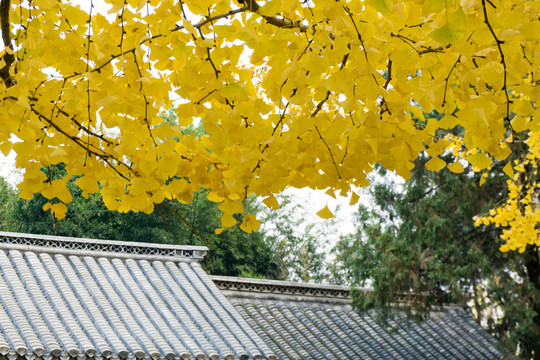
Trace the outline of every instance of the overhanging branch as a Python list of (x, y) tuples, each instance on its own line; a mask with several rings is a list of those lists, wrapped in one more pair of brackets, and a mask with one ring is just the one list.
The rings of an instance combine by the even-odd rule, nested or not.
[(2, 33), (2, 37), (4, 48), (5, 53), (3, 57), (5, 64), (0, 70), (0, 77), (5, 84), (8, 88), (14, 85), (15, 83), (14, 79), (11, 76), (9, 71), (11, 66), (15, 60), (13, 53), (13, 46), (11, 40), (10, 26), (9, 15), (11, 4), (11, 0), (0, 0), (0, 29)]

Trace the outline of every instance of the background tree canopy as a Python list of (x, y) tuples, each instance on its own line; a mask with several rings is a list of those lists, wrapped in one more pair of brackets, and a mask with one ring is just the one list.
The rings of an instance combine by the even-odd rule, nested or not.
[[(169, 207), (162, 207), (151, 214), (135, 213), (121, 213), (108, 210), (104, 205), (99, 194), (89, 195), (88, 199), (82, 198), (80, 190), (70, 182), (68, 186), (73, 195), (73, 200), (68, 206), (68, 210), (64, 219), (56, 221), (49, 213), (44, 212), (42, 208), (47, 202), (46, 198), (39, 196), (30, 201), (17, 199), (17, 194), (6, 181), (0, 178), (0, 230), (17, 232), (127, 241), (155, 242), (186, 245), (202, 245), (212, 247), (205, 258), (203, 265), (208, 272), (215, 275), (220, 275), (282, 279), (278, 259), (275, 255), (270, 243), (266, 242), (264, 233), (260, 232), (247, 233), (236, 227), (227, 229), (220, 235), (215, 234), (215, 227), (219, 226), (220, 214), (216, 204), (206, 199), (205, 193), (197, 194), (190, 204), (182, 205), (166, 203)], [(189, 227), (178, 215), (189, 221)]]
[[(431, 310), (447, 303), (469, 304), (469, 309), (476, 320), (501, 340), (503, 344), (527, 359), (535, 358), (540, 352), (540, 265), (538, 249), (530, 248), (523, 254), (499, 252), (501, 230), (491, 227), (475, 227), (473, 216), (489, 209), (504, 197), (507, 185), (501, 164), (495, 165), (482, 187), (478, 188), (481, 175), (470, 171), (459, 176), (445, 170), (435, 173), (426, 170), (424, 165), (428, 158), (422, 155), (417, 161), (411, 180), (399, 185), (383, 182), (370, 187), (372, 202), (370, 206), (360, 206), (356, 216), (357, 232), (341, 239), (333, 251), (338, 259), (334, 267), (334, 281), (350, 282), (357, 287), (370, 286), (373, 292), (358, 292), (354, 298), (356, 306), (362, 310), (376, 309), (381, 321), (395, 311), (406, 312), (413, 318), (422, 318)], [(406, 301), (398, 307), (396, 301)]]

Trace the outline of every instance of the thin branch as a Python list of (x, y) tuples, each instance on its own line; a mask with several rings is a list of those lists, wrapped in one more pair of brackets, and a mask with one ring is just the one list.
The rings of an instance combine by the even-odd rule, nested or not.
[[(284, 119), (287, 109), (289, 105), (289, 102), (288, 102), (283, 110), (279, 120), (275, 127), (274, 128), (272, 132), (271, 136), (273, 136), (278, 128), (282, 123)], [(264, 148), (263, 151), (265, 150)]]
[[(387, 73), (387, 77), (385, 82), (383, 85), (383, 89), (387, 90), (388, 87), (390, 83), (392, 76), (392, 60), (388, 58)], [(382, 115), (386, 112), (387, 112), (391, 115), (388, 105), (385, 98), (383, 96), (381, 102), (380, 106), (381, 108), (380, 115), (382, 120)], [(382, 109), (384, 105), (385, 109)]]
[(96, 133), (86, 127), (76, 119), (76, 116), (71, 116), (70, 118), (70, 114), (60, 108), (57, 108), (59, 114), (61, 114), (69, 118), (79, 129), (92, 136), (99, 139), (104, 142), (108, 145), (120, 145), (116, 142), (114, 142), (109, 139), (106, 138), (102, 135)]
[(127, 5), (127, 0), (124, 0), (124, 7), (123, 7), (119, 16), (121, 28), (121, 33), (120, 44), (117, 46), (120, 48), (120, 52), (123, 52), (123, 47), (124, 35), (126, 34), (124, 26), (124, 12), (128, 4)]
[(308, 43), (306, 47), (303, 51), (299, 56), (297, 59), (298, 62), (302, 57), (302, 56), (306, 54), (306, 53), (313, 41), (313, 39), (309, 39)]
[(383, 83), (383, 87), (386, 91), (391, 80), (392, 74), (392, 60), (390, 59), (388, 59), (387, 72), (387, 78), (384, 84)]
[[(525, 50), (525, 46), (524, 48), (523, 44), (520, 44), (523, 53), (523, 57), (527, 62), (531, 67), (533, 65), (529, 58), (527, 56)], [(534, 70), (531, 70), (531, 83), (534, 83)]]
[[(276, 26), (276, 27), (289, 29), (298, 28), (302, 32), (306, 32), (310, 28), (306, 25), (303, 25), (302, 21), (293, 21), (288, 19), (280, 18), (273, 16), (267, 16), (258, 14), (265, 19), (267, 23)], [(254, 0), (240, 0), (248, 6), (248, 10), (252, 12), (256, 13), (261, 6)], [(330, 37), (333, 39), (336, 36), (330, 33)], [(314, 33), (315, 31), (315, 27), (312, 27)]]
[(344, 161), (347, 155), (348, 151), (349, 140), (349, 136), (347, 136), (346, 140), (346, 144), (344, 153), (340, 163), (340, 165), (343, 164)]
[[(289, 105), (289, 102), (288, 102), (282, 112), (280, 118), (278, 122), (274, 127), (271, 136), (275, 136), (274, 135), (282, 123), (286, 114), (287, 109)], [(258, 169), (260, 168), (260, 165), (263, 160), (264, 159), (259, 159), (255, 167), (253, 168), (252, 173), (253, 173)], [(263, 154), (269, 146), (268, 142), (261, 151), (260, 149), (260, 153)], [(259, 145), (259, 150), (260, 148), (260, 143)]]
[[(115, 55), (111, 55), (109, 59), (99, 66), (95, 67), (91, 70), (89, 70), (90, 73), (97, 72), (99, 72), (106, 66), (114, 60), (123, 56), (129, 53), (134, 53), (136, 49), (137, 48), (132, 48), (128, 50), (127, 50)], [(63, 77), (61, 79), (68, 80), (74, 77), (83, 75), (85, 73), (81, 73), (75, 72), (73, 74)], [(50, 79), (55, 78), (53, 75)], [(144, 40), (140, 42), (144, 44)]]
[[(143, 81), (140, 81), (140, 85), (139, 90), (143, 95), (144, 100), (145, 104), (145, 110), (144, 121), (147, 127), (150, 136), (153, 142), (154, 146), (157, 146), (157, 144), (151, 130), (150, 125), (148, 118), (148, 108), (149, 102), (143, 90)], [(139, 77), (142, 78), (142, 74), (136, 56), (135, 52), (132, 52), (134, 58), (134, 62), (136, 66), (138, 73)]]
[(357, 34), (357, 36), (361, 44), (366, 60), (366, 62), (369, 62), (368, 57), (367, 51), (365, 46), (361, 35), (352, 14), (350, 10), (347, 6), (343, 6), (343, 8), (346, 12), (347, 14), (350, 18), (352, 22), (354, 27)]
[[(93, 1), (91, 0), (90, 3), (89, 17), (87, 22), (88, 24), (87, 42), (86, 61), (86, 72), (90, 71), (89, 70), (90, 64), (90, 53), (91, 35), (92, 15), (93, 5)], [(92, 122), (91, 112), (90, 81), (90, 76), (87, 79), (87, 103), (88, 123), (89, 128)], [(87, 154), (89, 151), (90, 141), (90, 137), (88, 134), (87, 139)], [(84, 165), (86, 165), (86, 161), (88, 157), (85, 157)], [(122, 31), (123, 29), (123, 23), (122, 25)]]
[(322, 136), (317, 126), (314, 123), (313, 127), (314, 126), (320, 138), (323, 142), (327, 149), (329, 153), (333, 164), (336, 170), (339, 180), (341, 180), (341, 177), (338, 166), (335, 161), (334, 157), (330, 148), (326, 141)]
[(15, 84), (15, 80), (11, 76), (9, 71), (11, 66), (15, 60), (13, 53), (13, 47), (11, 39), (10, 24), (9, 18), (11, 5), (11, 0), (0, 0), (0, 29), (2, 33), (2, 38), (4, 46), (4, 54), (3, 59), (5, 64), (0, 70), (0, 77), (8, 88)]
[[(484, 22), (487, 26), (495, 41), (501, 58), (501, 63), (503, 67), (503, 84), (502, 91), (504, 92), (506, 99), (506, 114), (504, 120), (508, 125), (512, 133), (512, 137), (514, 137), (514, 130), (511, 124), (510, 119), (510, 105), (512, 102), (509, 97), (507, 86), (507, 65), (505, 59), (504, 53), (501, 46), (504, 42), (499, 39), (495, 33), (489, 21), (487, 11), (486, 4), (486, 0), (482, 0), (482, 5), (484, 17)], [(488, 0), (488, 1), (494, 8), (494, 5)]]
[(193, 103), (200, 106), (201, 102), (213, 93), (217, 91), (217, 89), (215, 89), (211, 91), (202, 98), (199, 100), (195, 102)]
[(111, 161), (115, 161), (119, 165), (123, 166), (133, 174), (138, 177), (140, 176), (137, 171), (127, 164), (115, 157), (111, 155), (104, 152), (100, 149), (98, 149), (104, 153), (99, 153), (87, 147), (85, 143), (79, 138), (75, 136), (70, 135), (51, 120), (41, 113), (36, 109), (31, 105), (30, 110), (39, 117), (39, 119), (46, 122), (57, 131), (74, 142), (76, 144), (88, 152), (88, 154), (98, 157), (111, 167), (117, 174), (129, 182), (131, 180), (119, 171)]
[(207, 52), (207, 56), (206, 60), (209, 61), (215, 73), (216, 79), (220, 78), (219, 77), (219, 74), (221, 71), (217, 69), (212, 59), (211, 60), (210, 48), (208, 47), (206, 48)]
[(167, 233), (169, 231), (167, 226), (166, 219), (168, 216), (163, 210), (161, 204), (156, 204), (156, 207), (160, 214), (162, 218), (164, 228)]
[(179, 0), (179, 4), (181, 9), (182, 14), (185, 20), (186, 19), (187, 21), (187, 17), (184, 9), (184, 5), (182, 0)]
[(240, 13), (244, 12), (248, 10), (249, 10), (249, 6), (246, 5), (246, 6), (233, 10), (228, 11), (228, 12), (210, 17), (209, 17), (193, 26), (198, 29), (209, 23), (219, 19), (224, 18)]
[(427, 47), (422, 47), (425, 49), (421, 50), (417, 50), (415, 49), (418, 54), (421, 55), (427, 54), (430, 53), (442, 53), (451, 46), (449, 43), (448, 45), (435, 48)]
[(310, 116), (310, 118), (312, 118), (316, 116), (320, 111), (325, 102), (328, 100), (331, 93), (331, 91), (329, 90), (327, 90), (326, 97), (318, 103), (315, 109)]
[(459, 56), (455, 63), (454, 63), (447, 76), (445, 79), (445, 85), (443, 99), (441, 107), (445, 107), (444, 106), (446, 102), (446, 98), (448, 83), (450, 77), (453, 71), (457, 65), (460, 61), (462, 55), (459, 55)]

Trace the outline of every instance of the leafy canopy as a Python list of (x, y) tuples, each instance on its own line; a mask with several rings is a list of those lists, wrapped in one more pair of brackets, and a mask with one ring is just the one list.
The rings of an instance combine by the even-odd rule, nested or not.
[[(68, 183), (68, 188), (73, 195), (73, 201), (67, 204), (68, 210), (64, 219), (56, 222), (50, 213), (46, 213), (41, 209), (49, 201), (40, 195), (29, 201), (18, 199), (17, 194), (5, 180), (0, 177), (0, 231), (5, 231), (57, 235), (74, 237), (97, 238), (126, 241), (156, 242), (187, 245), (205, 245), (211, 247), (202, 264), (206, 271), (214, 275), (272, 278), (282, 279), (279, 260), (265, 233), (260, 231), (247, 233), (236, 227), (231, 228), (218, 235), (214, 231), (220, 222), (220, 213), (216, 204), (206, 199), (206, 191), (196, 194), (191, 204), (174, 204), (171, 200), (159, 205), (152, 214), (136, 213), (120, 213), (107, 210), (102, 201), (100, 194), (93, 194), (84, 199), (80, 190), (73, 184), (73, 180)], [(258, 205), (250, 199), (251, 209), (256, 213)], [(188, 227), (182, 219), (188, 221), (192, 228)]]
[[(465, 176), (456, 175), (445, 169), (435, 173), (425, 170), (423, 164), (429, 157), (420, 155), (417, 166), (412, 172), (412, 179), (399, 186), (386, 181), (369, 187), (371, 200), (369, 208), (360, 204), (356, 219), (356, 233), (342, 237), (333, 251), (336, 256), (334, 281), (348, 283), (356, 287), (369, 286), (374, 290), (366, 292), (359, 289), (353, 292), (353, 301), (357, 308), (364, 310), (377, 309), (376, 315), (384, 320), (398, 312), (413, 318), (426, 318), (430, 311), (449, 303), (466, 305), (473, 317), (505, 346), (524, 359), (536, 359), (540, 353), (540, 252), (530, 246), (524, 254), (502, 252), (498, 249), (502, 242), (500, 231), (492, 226), (476, 227), (473, 220), (475, 214), (486, 212), (502, 199), (506, 191), (506, 177), (502, 164), (495, 165), (480, 190), (477, 185), (483, 175), (468, 169)], [(446, 162), (454, 160), (445, 157)]]
[[(539, 138), (538, 89), (540, 6), (538, 1), (483, 0), (407, 1), (388, 0), (346, 1), (315, 0), (311, 1), (199, 0), (103, 0), (109, 6), (106, 14), (98, 12), (91, 0), (86, 10), (66, 1), (45, 0), (19, 1), (1, 0), (0, 15), (4, 50), (0, 67), (0, 150), (6, 154), (12, 149), (17, 153), (17, 166), (26, 170), (20, 196), (30, 198), (38, 192), (50, 200), (49, 210), (58, 218), (62, 218), (72, 197), (66, 185), (70, 176), (81, 175), (76, 183), (84, 193), (100, 193), (109, 210), (152, 212), (155, 205), (172, 198), (187, 204), (201, 188), (209, 189), (208, 199), (220, 203), (222, 228), (237, 224), (236, 214), (245, 212), (243, 201), (253, 194), (263, 196), (268, 207), (278, 207), (274, 195), (288, 186), (337, 190), (356, 201), (351, 185), (364, 186), (375, 162), (407, 179), (418, 154), (427, 148), (433, 158), (426, 166), (435, 171), (447, 165), (440, 157), (449, 144), (435, 135), (438, 128), (464, 127), (465, 160), (477, 171), (488, 170), (493, 159), (504, 161), (514, 150), (514, 137), (518, 132)], [(163, 123), (158, 111), (169, 106), (177, 98), (179, 125)], [(201, 119), (209, 136), (181, 135), (182, 128), (196, 119)], [(55, 181), (43, 174), (39, 168), (64, 163), (68, 175)], [(519, 237), (511, 249), (540, 242), (533, 225), (535, 237)], [(247, 231), (256, 230), (260, 222), (249, 214), (240, 226)], [(440, 121), (422, 117), (433, 110), (444, 115)], [(460, 171), (462, 164), (452, 164), (451, 170)], [(327, 208), (320, 214), (330, 216)]]

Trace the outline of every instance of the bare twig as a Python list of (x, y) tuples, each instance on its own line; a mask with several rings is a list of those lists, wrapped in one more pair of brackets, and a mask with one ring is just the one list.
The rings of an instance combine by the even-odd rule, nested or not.
[(326, 97), (318, 103), (315, 109), (310, 116), (310, 118), (312, 118), (316, 116), (320, 111), (325, 102), (328, 100), (331, 93), (331, 92), (329, 89), (326, 94)]
[[(287, 109), (289, 105), (289, 102), (288, 102), (283, 110), (279, 120), (277, 124), (275, 126), (272, 132), (271, 136), (273, 136), (279, 127), (282, 123), (284, 119)], [(264, 149), (263, 150), (264, 152)]]
[(333, 154), (330, 148), (325, 139), (324, 139), (317, 126), (315, 124), (313, 125), (317, 132), (320, 138), (323, 142), (327, 149), (329, 153), (333, 164), (335, 168), (339, 179), (341, 180), (341, 177), (338, 166), (335, 161)]
[(249, 10), (249, 6), (246, 5), (246, 6), (233, 10), (228, 11), (228, 12), (210, 17), (208, 17), (195, 25), (193, 26), (198, 29), (209, 23), (219, 19), (224, 18), (240, 13), (244, 12), (248, 10)]
[(455, 63), (454, 63), (447, 76), (445, 79), (445, 85), (443, 99), (441, 107), (442, 106), (443, 108), (446, 102), (446, 98), (448, 83), (450, 77), (457, 64), (459, 63), (462, 55), (459, 55), (459, 56)]
[(350, 18), (352, 22), (354, 27), (357, 34), (357, 36), (361, 44), (366, 60), (366, 62), (369, 62), (368, 57), (367, 51), (366, 49), (361, 35), (352, 14), (350, 10), (347, 6), (343, 6), (343, 8), (346, 12), (347, 14)]
[[(512, 137), (514, 137), (514, 130), (511, 124), (510, 117), (510, 105), (512, 102), (509, 97), (507, 86), (507, 65), (505, 59), (504, 53), (501, 46), (504, 42), (499, 39), (495, 33), (489, 21), (487, 11), (486, 4), (486, 0), (482, 0), (482, 5), (484, 17), (484, 22), (490, 31), (496, 43), (501, 59), (501, 63), (503, 67), (503, 84), (502, 91), (504, 92), (506, 99), (506, 114), (504, 119), (510, 129), (512, 133)], [(488, 0), (489, 4), (495, 7), (492, 3)]]

